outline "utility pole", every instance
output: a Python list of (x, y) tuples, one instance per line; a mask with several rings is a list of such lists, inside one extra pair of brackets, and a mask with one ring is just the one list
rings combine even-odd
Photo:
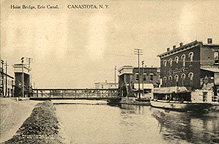
[(24, 66), (23, 65), (24, 61), (24, 57), (21, 58), (22, 68), (22, 97), (26, 96), (24, 94)]
[(133, 54), (138, 55), (138, 77), (139, 75), (138, 80), (138, 84), (139, 92), (138, 90), (139, 94), (139, 100), (140, 98), (140, 55), (143, 55), (143, 53), (142, 49), (134, 49), (134, 51), (135, 53)]
[[(32, 81), (32, 77), (29, 73), (29, 79), (28, 90), (28, 96), (30, 96), (30, 88)], [(31, 58), (26, 58), (28, 61), (28, 65), (29, 69), (28, 67), (28, 72), (30, 72), (31, 68), (30, 65), (33, 59)]]
[(7, 76), (8, 78), (7, 73), (7, 68), (8, 64), (7, 66), (7, 60), (5, 65), (6, 67), (6, 75), (5, 88), (5, 96), (7, 96)]
[(116, 85), (116, 65), (115, 67), (115, 87)]
[(143, 93), (142, 91), (142, 96), (144, 96), (144, 61), (142, 61), (142, 87)]
[(3, 68), (4, 62), (5, 61), (1, 60), (2, 68), (2, 94), (4, 97), (4, 72)]
[(33, 59), (31, 58), (26, 58), (28, 61), (28, 68), (29, 66), (28, 73), (30, 70), (30, 64), (31, 64)]

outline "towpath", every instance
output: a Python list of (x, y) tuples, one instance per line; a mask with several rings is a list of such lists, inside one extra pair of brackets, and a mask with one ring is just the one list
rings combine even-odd
[(28, 100), (24, 101), (16, 101), (16, 99), (12, 98), (0, 98), (0, 143), (1, 143), (13, 137), (18, 129), (20, 128), (23, 123), (30, 115), (33, 109), (38, 102), (39, 104), (39, 101), (32, 101)]

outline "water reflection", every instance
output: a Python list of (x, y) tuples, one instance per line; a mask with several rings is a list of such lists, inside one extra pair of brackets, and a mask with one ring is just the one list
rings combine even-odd
[(154, 109), (152, 115), (158, 121), (160, 128), (160, 132), (162, 133), (164, 140), (165, 140), (172, 143), (172, 142), (177, 143), (181, 141), (183, 141), (189, 143), (219, 143), (219, 123), (218, 119), (219, 117), (219, 113), (215, 112), (214, 113), (202, 114), (189, 113), (177, 112)]
[(55, 105), (57, 114), (62, 123), (64, 127), (64, 130), (72, 143), (78, 143), (82, 144), (87, 143), (105, 143), (109, 144), (120, 143), (132, 144), (145, 143), (161, 144), (168, 143), (219, 143), (219, 123), (218, 119), (219, 117), (219, 113), (210, 113), (201, 115), (199, 114), (180, 112), (170, 111), (154, 108), (149, 107), (151, 106), (145, 106), (127, 105), (123, 104), (119, 107), (106, 105), (100, 105), (99, 100), (96, 106), (93, 100), (92, 105), (87, 105), (86, 102), (81, 102), (76, 104), (60, 105)]

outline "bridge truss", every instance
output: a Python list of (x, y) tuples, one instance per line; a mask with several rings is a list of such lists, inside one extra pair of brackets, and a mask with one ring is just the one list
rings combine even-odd
[(32, 98), (64, 98), (81, 99), (103, 99), (116, 98), (120, 97), (118, 95), (118, 89), (33, 89), (33, 94)]

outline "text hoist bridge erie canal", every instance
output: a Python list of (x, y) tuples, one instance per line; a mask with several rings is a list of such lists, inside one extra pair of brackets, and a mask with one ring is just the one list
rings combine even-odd
[(89, 100), (94, 99), (92, 100), (109, 99), (117, 99), (121, 98), (118, 95), (118, 89), (33, 89), (33, 94), (31, 97), (31, 99), (40, 99), (44, 100), (51, 99), (85, 99)]

